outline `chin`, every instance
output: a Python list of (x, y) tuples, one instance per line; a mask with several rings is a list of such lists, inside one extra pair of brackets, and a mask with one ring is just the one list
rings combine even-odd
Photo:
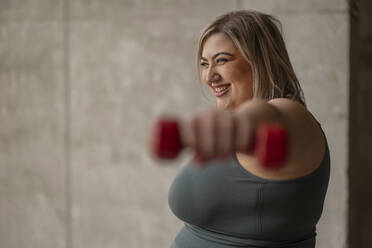
[(228, 103), (217, 103), (217, 109), (223, 111), (233, 111), (234, 109), (232, 105)]

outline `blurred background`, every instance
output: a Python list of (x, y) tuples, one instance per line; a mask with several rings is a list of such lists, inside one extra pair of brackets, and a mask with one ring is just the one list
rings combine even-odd
[(169, 247), (183, 223), (173, 215), (168, 207), (167, 196), (169, 187), (174, 177), (190, 158), (190, 154), (185, 154), (177, 161), (165, 164), (152, 160), (147, 149), (148, 130), (151, 120), (159, 114), (167, 113), (186, 116), (199, 110), (214, 107), (212, 96), (204, 97), (196, 74), (195, 55), (198, 36), (203, 28), (218, 14), (237, 9), (253, 9), (272, 14), (281, 20), (285, 39), (291, 59), (304, 91), (308, 107), (321, 124), (328, 138), (331, 153), (332, 173), (323, 216), (318, 226), (317, 248), (347, 248), (347, 210), (348, 188), (347, 180), (349, 101), (349, 6), (347, 0), (174, 0), (65, 0), (61, 1), (39, 0), (0, 0), (0, 248), (120, 248), (124, 247), (158, 248)]

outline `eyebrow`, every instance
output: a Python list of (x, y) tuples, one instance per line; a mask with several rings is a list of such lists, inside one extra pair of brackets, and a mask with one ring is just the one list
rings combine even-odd
[[(226, 52), (219, 52), (217, 53), (212, 56), (212, 60), (213, 60), (220, 55), (224, 55), (233, 56), (233, 54)], [(207, 61), (208, 60), (204, 57), (202, 57), (199, 59)]]

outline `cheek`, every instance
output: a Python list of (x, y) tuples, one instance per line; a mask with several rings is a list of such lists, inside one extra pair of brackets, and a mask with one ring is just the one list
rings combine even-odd
[(207, 83), (207, 79), (206, 81), (207, 77), (207, 74), (205, 70), (202, 70), (200, 74), (201, 76), (201, 80), (206, 83)]
[(227, 81), (235, 82), (238, 77), (239, 77), (237, 69), (233, 64), (229, 65), (226, 65), (222, 67), (221, 67), (219, 72), (222, 77)]
[(232, 82), (235, 89), (234, 94), (240, 99), (246, 100), (252, 97), (253, 86), (252, 81), (252, 75), (250, 67), (245, 65), (244, 66), (240, 65), (235, 65), (237, 66), (232, 66), (230, 70), (229, 71), (229, 78), (228, 80)]
[(242, 82), (247, 80), (247, 68), (240, 68), (236, 66), (232, 65), (231, 66), (225, 67), (222, 73), (223, 73), (224, 77), (227, 81), (230, 81), (235, 84), (239, 84)]
[(232, 75), (235, 81), (236, 82), (240, 84), (249, 85), (252, 83), (252, 75), (250, 66), (238, 66), (236, 67), (235, 67), (233, 72)]

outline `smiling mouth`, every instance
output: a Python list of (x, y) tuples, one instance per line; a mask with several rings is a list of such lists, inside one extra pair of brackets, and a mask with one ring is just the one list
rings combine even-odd
[(216, 97), (220, 97), (224, 95), (229, 91), (230, 85), (229, 83), (229, 85), (225, 85), (218, 87), (214, 87), (213, 90), (214, 88), (214, 93)]

